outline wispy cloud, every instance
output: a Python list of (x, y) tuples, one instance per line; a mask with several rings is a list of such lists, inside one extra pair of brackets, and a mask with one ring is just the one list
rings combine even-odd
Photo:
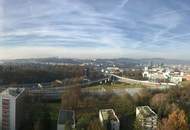
[[(187, 54), (188, 52), (187, 48), (190, 47), (187, 40), (190, 40), (189, 28), (188, 24), (190, 21), (189, 15), (190, 9), (188, 0), (181, 1), (173, 0), (172, 1), (158, 0), (154, 1), (150, 0), (138, 1), (140, 0), (95, 0), (97, 1), (89, 0), (72, 0), (74, 1), (66, 0), (28, 0), (25, 2), (18, 0), (0, 0), (0, 52), (1, 58), (11, 57), (30, 57), (39, 55), (40, 56), (74, 56), (74, 55), (83, 57), (87, 55), (91, 57), (100, 57), (105, 56), (118, 57), (122, 56), (131, 57), (151, 57), (149, 56), (161, 57), (164, 55), (168, 55), (168, 57), (178, 57), (179, 54), (175, 54), (176, 46), (180, 47), (179, 53)], [(23, 48), (26, 50), (30, 50), (40, 45), (40, 49), (36, 49), (35, 55), (33, 51), (28, 51), (29, 55), (22, 52)], [(8, 52), (4, 50), (5, 48), (18, 54), (18, 56), (14, 54), (8, 57)], [(50, 53), (49, 50), (59, 53)], [(95, 47), (98, 51), (93, 52)], [(64, 53), (60, 53), (63, 48)], [(78, 52), (76, 53), (72, 52), (72, 50)], [(167, 54), (169, 50), (171, 53)]]
[(124, 0), (120, 3), (122, 4), (120, 4), (115, 8), (113, 12), (111, 12), (111, 16), (113, 14), (116, 14), (120, 11), (126, 6), (129, 1), (130, 0)]

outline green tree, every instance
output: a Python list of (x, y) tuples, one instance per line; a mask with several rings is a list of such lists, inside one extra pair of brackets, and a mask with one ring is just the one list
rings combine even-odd
[(72, 123), (69, 121), (65, 123), (65, 130), (72, 130)]
[(89, 121), (92, 120), (92, 116), (88, 114), (83, 114), (85, 115), (81, 115), (81, 116), (78, 120), (76, 125), (77, 129), (78, 130), (83, 130), (87, 129), (88, 125), (89, 125)]
[(113, 96), (110, 100), (110, 102), (113, 106), (114, 110), (116, 110), (116, 112), (117, 112), (121, 115), (127, 115), (133, 113), (134, 113), (135, 108), (133, 98), (128, 94), (121, 96)]
[(80, 101), (81, 90), (80, 86), (76, 86), (76, 87), (71, 88), (66, 92), (62, 95), (62, 107), (65, 109), (75, 109), (73, 110), (77, 109), (78, 105)]
[(144, 128), (142, 126), (141, 122), (139, 120), (135, 120), (134, 125), (134, 130), (144, 130)]

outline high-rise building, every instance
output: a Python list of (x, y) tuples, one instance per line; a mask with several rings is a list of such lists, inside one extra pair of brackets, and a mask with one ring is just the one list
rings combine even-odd
[(20, 125), (22, 122), (24, 111), (23, 113), (24, 95), (25, 95), (24, 93), (25, 89), (23, 88), (9, 88), (0, 93), (0, 130), (19, 130), (20, 126)]

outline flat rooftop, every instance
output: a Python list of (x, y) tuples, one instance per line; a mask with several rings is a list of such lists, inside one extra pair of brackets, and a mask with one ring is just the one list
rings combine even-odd
[(119, 120), (117, 116), (116, 117), (115, 113), (113, 109), (103, 109), (101, 110), (100, 111), (100, 112), (103, 118), (103, 120), (109, 120), (118, 121), (119, 123)]
[(141, 107), (137, 107), (137, 108), (142, 116), (144, 117), (148, 117), (157, 116), (157, 114), (148, 106), (139, 106)]
[(2, 96), (4, 96), (7, 97), (5, 96), (9, 97), (13, 97), (17, 98), (22, 92), (24, 92), (25, 89), (23, 88), (7, 88), (7, 89), (1, 92), (0, 95)]
[(72, 123), (70, 124), (75, 124), (75, 115), (74, 111), (68, 110), (60, 110), (58, 120), (58, 124), (64, 124), (68, 122)]

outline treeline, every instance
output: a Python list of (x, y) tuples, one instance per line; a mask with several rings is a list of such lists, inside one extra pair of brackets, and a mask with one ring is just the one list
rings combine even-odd
[[(136, 102), (136, 105), (148, 105), (157, 113), (158, 117), (158, 126), (157, 130), (189, 130), (190, 116), (190, 109), (189, 111), (190, 103), (190, 85), (189, 85), (182, 88), (178, 87), (174, 87), (168, 90), (162, 91), (143, 91), (139, 96), (138, 94), (135, 98)], [(139, 127), (135, 127), (138, 128), (134, 130), (140, 130)]]
[(21, 84), (36, 83), (40, 83), (49, 82), (59, 79), (57, 80), (62, 80), (74, 78), (82, 77), (86, 76), (86, 71), (85, 73), (86, 68), (88, 68), (88, 77), (86, 78), (92, 79), (90, 80), (101, 78), (102, 76), (102, 74), (98, 72), (94, 69), (92, 67), (86, 67), (77, 65), (50, 65), (32, 64), (25, 64), (21, 65), (4, 65), (0, 66), (0, 84)]
[[(62, 101), (62, 108), (67, 109), (75, 110), (76, 114), (76, 130), (88, 130), (93, 126), (97, 128), (92, 130), (103, 130), (96, 121), (98, 120), (98, 113), (100, 109), (113, 108), (117, 114), (120, 120), (120, 130), (145, 130), (136, 122), (135, 111), (137, 106), (142, 106), (147, 105), (151, 107), (158, 115), (158, 130), (189, 130), (190, 114), (190, 85), (183, 88), (175, 87), (171, 89), (163, 91), (159, 90), (144, 90), (139, 94), (132, 96), (128, 95), (128, 94), (120, 96), (115, 95), (110, 93), (103, 95), (96, 95), (81, 94), (79, 87), (72, 90), (67, 93), (63, 94)], [(91, 121), (91, 123), (88, 122)]]
[(31, 127), (26, 130), (56, 130), (56, 123), (59, 110), (61, 108), (68, 110), (74, 110), (76, 115), (76, 130), (105, 130), (101, 125), (99, 121), (98, 113), (100, 109), (104, 109), (113, 108), (120, 120), (120, 130), (144, 130), (139, 124), (136, 120), (135, 112), (136, 106), (141, 106), (148, 105), (157, 113), (158, 117), (158, 130), (189, 130), (190, 118), (190, 84), (186, 83), (183, 87), (174, 87), (170, 89), (162, 90), (153, 90), (145, 89), (140, 93), (132, 96), (128, 94), (122, 95), (121, 96), (108, 92), (104, 94), (94, 95), (87, 93), (82, 93), (80, 86), (77, 86), (68, 90), (64, 92), (62, 96), (61, 103), (57, 101), (58, 106), (54, 105), (51, 107), (49, 107), (49, 102), (44, 103), (41, 96), (35, 98), (30, 101), (27, 101), (28, 105), (28, 115), (25, 117), (28, 117), (28, 123), (23, 124), (23, 127)]
[(113, 108), (120, 120), (120, 130), (145, 130), (136, 121), (135, 110), (137, 106), (142, 106), (147, 105), (151, 107), (158, 115), (158, 130), (188, 130), (189, 126), (188, 125), (190, 121), (190, 84), (183, 88), (175, 87), (171, 89), (162, 91), (160, 90), (144, 90), (139, 94), (132, 96), (127, 94), (120, 96), (108, 92), (103, 95), (93, 95), (86, 93), (82, 93), (79, 85), (63, 93), (61, 102), (62, 103), (58, 102), (52, 105), (48, 102), (43, 102), (40, 96), (27, 102), (28, 104), (28, 114), (27, 116), (29, 121), (23, 124), (23, 128), (29, 130), (56, 130), (56, 123), (59, 110), (61, 108), (68, 110), (74, 110), (76, 115), (76, 130), (105, 130), (101, 125), (99, 121), (98, 113), (100, 109), (104, 109)]

